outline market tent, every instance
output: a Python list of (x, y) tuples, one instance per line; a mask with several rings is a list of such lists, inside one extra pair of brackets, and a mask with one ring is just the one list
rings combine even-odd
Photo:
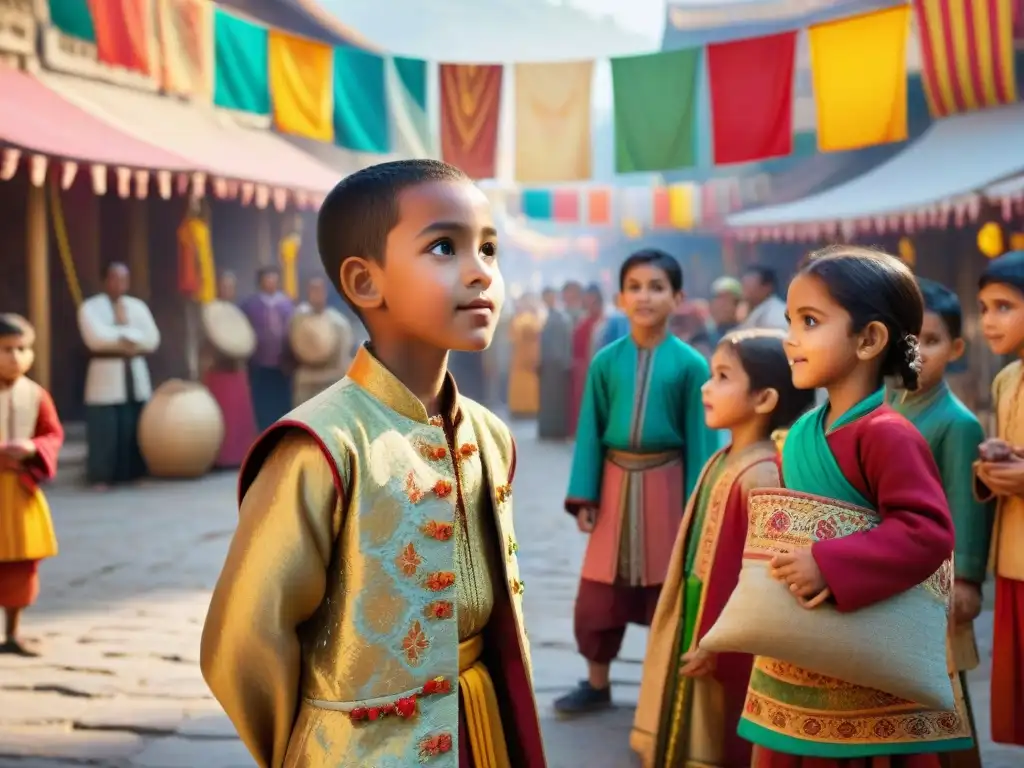
[(86, 163), (139, 170), (183, 170), (190, 167), (189, 162), (180, 155), (123, 132), (74, 105), (25, 72), (0, 66), (0, 143), (24, 152)]
[(192, 170), (206, 173), (214, 182), (232, 182), (251, 183), (294, 194), (320, 195), (331, 189), (338, 178), (337, 172), (321, 163), (269, 130), (243, 126), (231, 115), (207, 105), (197, 104), (61, 74), (42, 72), (38, 76), (45, 85), (97, 118), (125, 133), (145, 139), (188, 160)]
[(967, 113), (936, 122), (925, 133), (896, 156), (846, 183), (797, 201), (748, 211), (728, 217), (726, 223), (730, 228), (751, 229), (862, 222), (879, 217), (920, 214), (946, 207), (983, 190), (990, 185), (1024, 171), (1024, 143), (1021, 139), (1024, 122), (1024, 104), (1019, 103), (997, 109)]
[(293, 34), (333, 45), (361, 48), (367, 50), (377, 50), (375, 46), (354, 29), (344, 24), (320, 7), (315, 0), (219, 0), (219, 5), (239, 11), (271, 28), (284, 30)]

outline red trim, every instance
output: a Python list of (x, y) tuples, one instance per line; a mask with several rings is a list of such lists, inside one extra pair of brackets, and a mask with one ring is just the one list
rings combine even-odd
[[(1015, 76), (1013, 69), (1009, 72), (1005, 71), (1003, 65), (1003, 47), (1002, 42), (1005, 31), (1000, 28), (1001, 16), (1000, 12), (1001, 0), (988, 0), (989, 28), (983, 32), (990, 36), (990, 47), (993, 60), (992, 64), (995, 89), (998, 103), (1003, 104), (1010, 103), (1014, 96), (1011, 85)], [(1014, 32), (1010, 31), (1011, 68), (1015, 66)], [(1024, 4), (1018, 3), (1018, 11), (1024, 17)], [(1014, 9), (1011, 5), (1010, 11), (1011, 25), (1013, 21)], [(986, 0), (975, 0), (979, 2), (986, 2)]]
[[(269, 452), (287, 429), (297, 428), (312, 437), (327, 460), (331, 470), (333, 482), (340, 501), (344, 503), (346, 492), (335, 459), (323, 440), (309, 425), (296, 420), (288, 419), (277, 422), (263, 432), (250, 447), (243, 461), (238, 478), (237, 498), (239, 506), (243, 503), (245, 494), (258, 472), (258, 466), (252, 474), (252, 478), (248, 476), (251, 462), (257, 462), (261, 466), (268, 456)], [(277, 439), (272, 443), (268, 440), (272, 435)]]
[(511, 443), (511, 458), (508, 476), (507, 480), (507, 484), (511, 485), (513, 481), (517, 464), (517, 445), (514, 437), (510, 435)]
[[(951, 5), (955, 2), (960, 2), (960, 0), (941, 0), (941, 14), (942, 32), (951, 87), (954, 101), (952, 112), (961, 112), (966, 110), (966, 100), (964, 96), (963, 87), (958, 74), (957, 61), (958, 56), (953, 36)], [(969, 12), (964, 8), (965, 13)]]

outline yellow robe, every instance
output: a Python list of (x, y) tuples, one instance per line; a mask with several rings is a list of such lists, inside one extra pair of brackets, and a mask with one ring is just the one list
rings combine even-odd
[(512, 352), (510, 365), (508, 402), (509, 410), (513, 415), (532, 416), (539, 411), (539, 393), (540, 335), (544, 324), (534, 312), (521, 312), (512, 320), (510, 328), (510, 337)]

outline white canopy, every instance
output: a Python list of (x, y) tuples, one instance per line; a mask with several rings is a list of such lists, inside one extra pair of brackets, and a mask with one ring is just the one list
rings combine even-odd
[(841, 227), (845, 229), (885, 219), (927, 219), (945, 216), (956, 208), (968, 213), (977, 211), (979, 194), (1002, 193), (1007, 186), (1000, 183), (1024, 172), (1024, 102), (1005, 107), (963, 114), (935, 122), (925, 133), (896, 156), (846, 183), (794, 202), (738, 213), (727, 218), (726, 225), (733, 229), (760, 231), (796, 230), (796, 234)]

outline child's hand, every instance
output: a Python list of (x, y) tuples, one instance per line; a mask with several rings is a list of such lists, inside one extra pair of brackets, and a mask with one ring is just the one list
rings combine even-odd
[(824, 578), (813, 556), (810, 547), (797, 550), (791, 553), (775, 555), (770, 562), (772, 577), (788, 585), (790, 591), (794, 596), (802, 598), (810, 598), (822, 592), (827, 586)]
[(712, 652), (699, 648), (688, 653), (683, 656), (684, 665), (680, 670), (680, 674), (687, 677), (704, 677), (713, 673), (715, 668), (715, 656)]
[(992, 492), (999, 496), (1007, 496), (1024, 495), (1024, 461), (1015, 454), (1010, 458), (999, 462), (982, 461), (978, 466), (978, 477)]
[(585, 506), (579, 509), (576, 517), (577, 525), (580, 531), (586, 533), (591, 533), (594, 529), (598, 510), (595, 507)]
[(2, 446), (3, 453), (12, 458), (19, 461), (35, 456), (37, 450), (35, 444), (30, 440), (20, 440), (6, 443)]
[(957, 580), (954, 586), (952, 605), (952, 613), (955, 624), (969, 624), (981, 614), (982, 601), (980, 588), (973, 583)]

